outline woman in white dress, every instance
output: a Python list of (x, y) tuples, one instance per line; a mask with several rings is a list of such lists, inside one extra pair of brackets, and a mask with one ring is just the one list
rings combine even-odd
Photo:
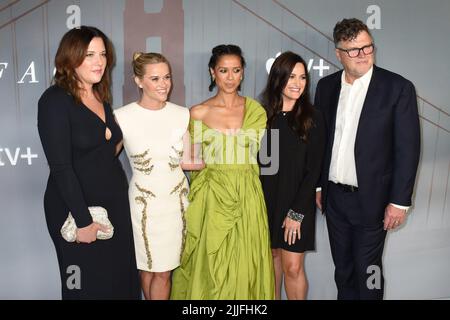
[(140, 100), (117, 109), (115, 115), (123, 133), (123, 142), (133, 173), (129, 188), (129, 197), (136, 254), (137, 266), (140, 271), (141, 285), (145, 298), (149, 300), (160, 299), (168, 299), (171, 286), (170, 276), (172, 270), (179, 266), (181, 253), (184, 247), (185, 227), (184, 213), (187, 207), (188, 182), (182, 170), (198, 170), (202, 168), (202, 163), (191, 159), (189, 135), (187, 131), (189, 123), (189, 109), (172, 103), (167, 100), (172, 85), (170, 64), (165, 57), (157, 53), (135, 53), (133, 59), (134, 79), (141, 93)]

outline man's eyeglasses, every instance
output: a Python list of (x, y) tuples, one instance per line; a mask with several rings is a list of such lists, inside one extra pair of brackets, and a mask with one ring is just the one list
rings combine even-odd
[(339, 50), (347, 53), (347, 54), (350, 58), (354, 58), (358, 57), (361, 51), (366, 55), (372, 54), (374, 50), (374, 45), (372, 42), (371, 44), (364, 46), (360, 48), (353, 48), (349, 49), (337, 48)]

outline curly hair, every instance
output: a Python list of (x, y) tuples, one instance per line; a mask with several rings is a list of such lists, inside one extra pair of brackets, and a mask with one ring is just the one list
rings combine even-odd
[(364, 24), (361, 20), (354, 18), (344, 19), (336, 24), (333, 31), (333, 35), (334, 43), (336, 47), (340, 41), (344, 41), (353, 40), (357, 37), (360, 32), (365, 31), (372, 37), (372, 36), (366, 24)]
[(55, 62), (56, 72), (53, 79), (54, 83), (65, 90), (72, 95), (77, 103), (81, 104), (81, 91), (83, 90), (80, 84), (80, 80), (76, 73), (75, 69), (81, 65), (85, 58), (88, 47), (93, 38), (98, 37), (102, 39), (105, 46), (107, 62), (103, 76), (100, 82), (93, 85), (93, 89), (95, 94), (100, 101), (111, 103), (110, 82), (110, 73), (114, 63), (114, 53), (112, 44), (105, 34), (97, 28), (89, 26), (80, 26), (82, 27), (72, 29), (65, 33), (60, 42), (55, 58)]

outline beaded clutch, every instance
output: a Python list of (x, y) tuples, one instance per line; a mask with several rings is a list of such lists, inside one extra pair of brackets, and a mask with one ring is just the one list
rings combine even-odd
[[(105, 208), (98, 206), (93, 206), (88, 208), (94, 222), (101, 224), (107, 227), (109, 232), (104, 232), (98, 229), (97, 235), (97, 239), (102, 240), (106, 240), (112, 238), (114, 232), (114, 228), (108, 218), (107, 210)], [(77, 227), (75, 221), (70, 212), (69, 212), (68, 216), (63, 225), (60, 231), (62, 236), (66, 241), (70, 242), (74, 242), (76, 239), (76, 233)]]

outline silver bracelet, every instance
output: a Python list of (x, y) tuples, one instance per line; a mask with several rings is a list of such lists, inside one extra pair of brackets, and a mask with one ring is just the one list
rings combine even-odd
[(295, 210), (289, 209), (288, 214), (287, 212), (287, 217), (293, 220), (301, 223), (304, 217), (304, 215), (300, 213), (293, 211)]

